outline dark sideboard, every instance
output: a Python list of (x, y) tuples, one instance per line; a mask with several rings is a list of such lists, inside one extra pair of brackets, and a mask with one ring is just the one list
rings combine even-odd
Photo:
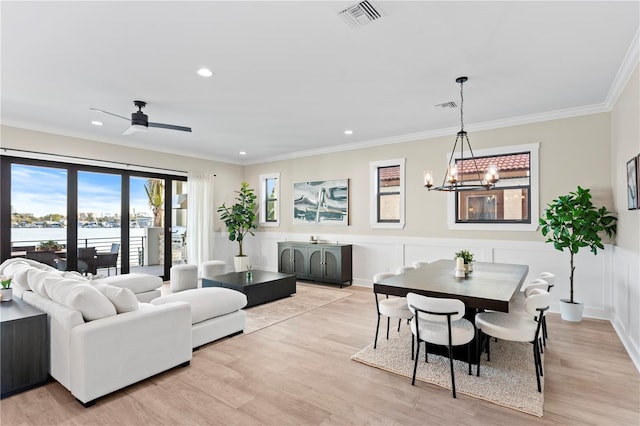
[(352, 280), (352, 245), (343, 244), (312, 243), (288, 241), (278, 243), (278, 272), (294, 274), (297, 279), (339, 284), (341, 288), (347, 281), (351, 286)]
[(0, 384), (2, 398), (46, 383), (48, 379), (49, 361), (49, 331), (47, 319), (47, 314), (19, 299), (14, 298), (10, 301), (0, 302), (0, 321), (1, 325), (0, 336), (1, 341), (0, 348), (0, 361), (1, 365)]

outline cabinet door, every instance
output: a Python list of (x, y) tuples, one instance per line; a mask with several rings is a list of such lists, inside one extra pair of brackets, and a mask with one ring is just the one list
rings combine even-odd
[(309, 249), (309, 258), (308, 262), (309, 266), (309, 275), (314, 278), (322, 279), (324, 276), (324, 269), (323, 254), (321, 249)]
[(289, 247), (282, 247), (279, 252), (278, 265), (278, 271), (284, 273), (293, 273), (292, 255), (291, 254), (292, 249)]
[(324, 259), (324, 274), (323, 278), (329, 280), (333, 280), (338, 281), (341, 275), (340, 249), (323, 249)]
[(292, 246), (293, 256), (293, 269), (292, 273), (299, 277), (307, 275), (308, 273), (305, 260), (306, 258), (306, 248), (302, 247)]

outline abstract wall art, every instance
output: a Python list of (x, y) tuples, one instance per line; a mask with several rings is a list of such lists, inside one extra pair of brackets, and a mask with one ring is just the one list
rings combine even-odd
[(331, 180), (294, 183), (294, 224), (339, 225), (348, 226), (348, 179), (340, 179), (338, 180)]

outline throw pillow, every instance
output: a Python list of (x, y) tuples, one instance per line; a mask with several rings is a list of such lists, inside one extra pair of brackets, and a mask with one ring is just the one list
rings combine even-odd
[(109, 299), (114, 306), (118, 314), (138, 310), (139, 302), (134, 293), (129, 288), (121, 288), (98, 282), (94, 282), (93, 285), (97, 289), (105, 296)]
[(60, 279), (56, 280), (45, 280), (45, 289), (51, 299), (71, 309), (80, 311), (85, 321), (90, 321), (116, 315), (116, 309), (112, 303), (99, 291), (87, 282), (69, 279)]

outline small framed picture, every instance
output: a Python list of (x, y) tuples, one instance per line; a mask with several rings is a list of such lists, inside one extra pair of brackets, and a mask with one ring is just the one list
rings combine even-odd
[(638, 209), (638, 165), (638, 161), (640, 156), (633, 158), (627, 162), (627, 187), (628, 209), (631, 210)]

